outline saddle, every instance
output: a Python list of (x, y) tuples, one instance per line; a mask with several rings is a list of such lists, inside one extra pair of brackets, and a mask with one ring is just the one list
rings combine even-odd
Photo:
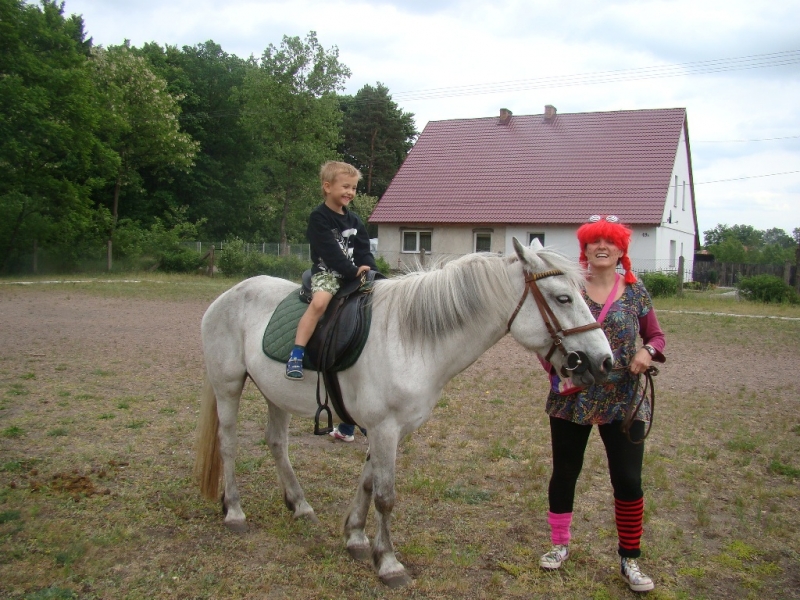
[[(329, 398), (340, 420), (349, 424), (356, 424), (345, 408), (338, 380), (337, 372), (350, 368), (357, 361), (366, 342), (371, 322), (371, 293), (374, 280), (386, 278), (378, 272), (371, 270), (362, 278), (344, 284), (331, 301), (307, 345), (304, 360), (304, 367), (321, 373), (325, 389), (325, 400), (322, 402), (318, 377), (317, 390), (318, 409), (315, 420), (315, 434), (323, 435), (333, 430), (332, 415), (327, 403)], [(303, 275), (301, 288), (288, 294), (276, 309), (265, 331), (262, 346), (266, 355), (275, 360), (287, 362), (294, 340), (298, 322), (311, 298), (310, 280), (311, 274), (309, 269)], [(327, 428), (319, 428), (319, 417), (325, 411), (329, 423)]]

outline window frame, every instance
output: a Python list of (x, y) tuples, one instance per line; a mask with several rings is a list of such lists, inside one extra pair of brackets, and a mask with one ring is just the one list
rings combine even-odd
[[(401, 254), (419, 254), (422, 249), (424, 249), (426, 253), (431, 253), (432, 243), (432, 229), (405, 229), (401, 231)], [(415, 249), (411, 250), (406, 249), (406, 235), (414, 235)], [(425, 236), (427, 233), (428, 244), (429, 248), (423, 248), (421, 242), (421, 238)]]
[(538, 239), (543, 247), (545, 244), (545, 232), (528, 232), (528, 245), (529, 247), (534, 239)]

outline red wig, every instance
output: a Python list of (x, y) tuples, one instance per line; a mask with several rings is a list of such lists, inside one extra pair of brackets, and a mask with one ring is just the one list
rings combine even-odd
[(581, 245), (580, 262), (586, 268), (588, 261), (585, 252), (586, 245), (602, 238), (612, 243), (623, 252), (620, 262), (625, 272), (625, 282), (631, 284), (638, 280), (631, 269), (631, 263), (628, 253), (628, 249), (632, 233), (628, 227), (618, 222), (608, 222), (604, 217), (599, 220), (583, 224), (577, 231), (577, 237)]

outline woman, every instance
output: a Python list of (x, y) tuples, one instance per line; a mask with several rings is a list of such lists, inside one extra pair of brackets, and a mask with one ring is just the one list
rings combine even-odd
[[(553, 469), (548, 491), (549, 508), (548, 517), (553, 548), (541, 557), (540, 566), (546, 569), (558, 569), (569, 556), (570, 529), (576, 483), (582, 467), (585, 449), (593, 425), (597, 425), (606, 451), (614, 497), (614, 508), (619, 540), (620, 573), (632, 590), (639, 592), (653, 590), (653, 580), (641, 571), (636, 560), (640, 555), (644, 500), (641, 483), (645, 422), (650, 420), (651, 410), (649, 400), (643, 403), (627, 433), (621, 427), (636, 392), (638, 376), (649, 368), (653, 360), (664, 362), (665, 339), (657, 320), (650, 296), (631, 270), (631, 263), (627, 253), (632, 231), (620, 223), (616, 216), (595, 216), (578, 229), (577, 235), (581, 248), (580, 262), (588, 269), (583, 295), (591, 311), (602, 325), (614, 354), (614, 369), (606, 383), (575, 391), (575, 387), (560, 393), (556, 382), (548, 397), (546, 410), (550, 417)], [(616, 271), (618, 263), (625, 270), (624, 280)], [(638, 345), (637, 336), (642, 337), (643, 345)]]

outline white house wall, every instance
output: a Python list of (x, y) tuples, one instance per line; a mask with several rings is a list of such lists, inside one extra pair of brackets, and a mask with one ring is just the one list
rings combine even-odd
[[(666, 197), (661, 226), (656, 232), (655, 255), (658, 266), (657, 270), (676, 269), (678, 257), (683, 256), (688, 270), (694, 260), (695, 238), (700, 233), (695, 231), (694, 218), (695, 212), (694, 199), (690, 182), (690, 172), (685, 134), (682, 130), (678, 146), (669, 188)], [(675, 247), (674, 256), (672, 249), (673, 243)]]
[[(431, 242), (432, 252), (422, 260), (450, 260), (473, 251), (475, 226), (404, 226), (380, 224), (379, 229), (379, 241), (377, 255), (382, 257), (394, 268), (413, 267), (421, 255), (401, 251), (402, 230), (427, 230), (432, 232)], [(667, 271), (676, 268), (669, 261), (669, 240), (675, 239), (679, 255), (682, 243), (689, 273), (691, 259), (693, 255), (693, 237), (682, 231), (678, 237), (674, 229), (664, 232), (659, 227), (633, 226), (629, 254), (635, 271)], [(576, 236), (577, 226), (502, 226), (484, 226), (492, 230), (492, 251), (509, 255), (513, 254), (513, 236), (526, 245), (531, 233), (545, 233), (545, 246), (558, 251), (575, 260), (579, 258), (580, 250)]]

